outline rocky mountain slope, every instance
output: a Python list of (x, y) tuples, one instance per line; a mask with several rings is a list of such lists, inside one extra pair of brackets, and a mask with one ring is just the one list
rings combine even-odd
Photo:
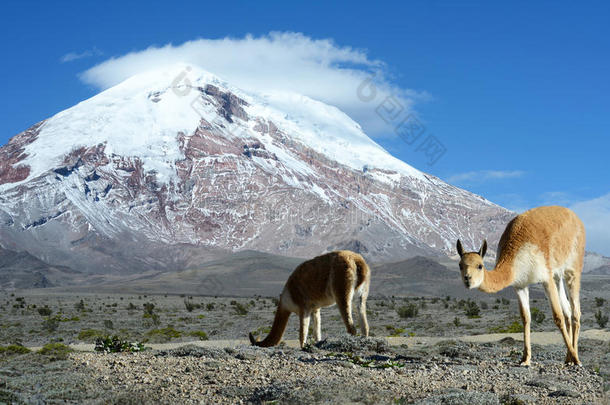
[(421, 172), (393, 157), (364, 134), (358, 124), (335, 108), (300, 95), (286, 93), (248, 94), (195, 67), (179, 65), (137, 75), (18, 134), (0, 149), (0, 245), (7, 249), (24, 250), (47, 262), (95, 273), (129, 273), (153, 270), (181, 270), (228, 252), (248, 249), (295, 257), (309, 257), (331, 249), (346, 248), (361, 252), (371, 261), (401, 260), (416, 255), (451, 255), (456, 238), (461, 238), (468, 247), (476, 248), (485, 236), (494, 246), (512, 213), (480, 197)]

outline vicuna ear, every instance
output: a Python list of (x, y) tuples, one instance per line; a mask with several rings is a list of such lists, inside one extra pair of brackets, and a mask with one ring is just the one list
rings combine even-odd
[(458, 254), (462, 257), (464, 253), (463, 247), (461, 242), (458, 238), (457, 243), (457, 245), (456, 246)]
[(488, 241), (484, 240), (482, 245), (478, 253), (479, 253), (480, 256), (483, 257), (485, 256), (487, 249), (487, 242)]

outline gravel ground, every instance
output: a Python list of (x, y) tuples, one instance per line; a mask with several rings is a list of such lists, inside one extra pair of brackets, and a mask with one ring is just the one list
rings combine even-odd
[(224, 403), (368, 403), (474, 404), (557, 404), (604, 403), (604, 379), (610, 375), (610, 343), (584, 339), (581, 344), (582, 367), (562, 365), (566, 350), (560, 345), (533, 345), (533, 366), (526, 368), (517, 366), (521, 353), (521, 343), (510, 338), (494, 343), (469, 343), (447, 340), (425, 347), (388, 346), (384, 339), (343, 337), (325, 340), (304, 350), (286, 347), (262, 348), (240, 345), (233, 348), (210, 348), (185, 346), (170, 350), (110, 354), (75, 352), (55, 358), (36, 353), (0, 356), (0, 402), (21, 403)]

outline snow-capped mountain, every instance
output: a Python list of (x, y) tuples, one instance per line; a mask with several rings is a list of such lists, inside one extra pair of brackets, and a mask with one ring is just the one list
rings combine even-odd
[(341, 247), (359, 251), (372, 261), (396, 260), (419, 254), (452, 254), (457, 237), (475, 249), (485, 236), (494, 246), (512, 213), (484, 199), (417, 170), (387, 153), (361, 130), (360, 126), (338, 109), (301, 95), (287, 93), (251, 94), (231, 86), (208, 72), (185, 65), (180, 65), (139, 74), (20, 133), (0, 149), (0, 245), (7, 249), (25, 250), (47, 262), (90, 272), (180, 269), (218, 251), (256, 250), (303, 258)]

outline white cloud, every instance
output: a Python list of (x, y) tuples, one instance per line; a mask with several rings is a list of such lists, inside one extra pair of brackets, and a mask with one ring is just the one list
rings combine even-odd
[(472, 171), (453, 175), (447, 178), (447, 182), (455, 184), (464, 184), (481, 183), (493, 180), (501, 180), (522, 177), (526, 172), (518, 170), (509, 171), (487, 170), (483, 170), (481, 171)]
[[(141, 71), (181, 62), (196, 65), (247, 91), (263, 93), (279, 90), (293, 91), (338, 107), (359, 123), (368, 134), (377, 136), (393, 134), (393, 129), (411, 110), (415, 101), (428, 96), (423, 93), (419, 93), (393, 85), (387, 77), (384, 63), (370, 58), (365, 51), (337, 45), (330, 39), (315, 40), (302, 34), (274, 32), (260, 37), (247, 36), (243, 38), (199, 39), (176, 45), (169, 44), (161, 47), (152, 47), (109, 59), (83, 72), (79, 77), (86, 83), (102, 89), (110, 87)], [(377, 107), (388, 97), (393, 97), (393, 101), (399, 105), (392, 113), (401, 112), (395, 117), (379, 117)]]
[(600, 253), (606, 256), (610, 256), (610, 193), (597, 198), (573, 204), (570, 208), (578, 214), (585, 226), (587, 234), (587, 250)]
[(64, 55), (59, 59), (63, 63), (70, 62), (81, 59), (86, 58), (93, 56), (99, 56), (103, 54), (100, 50), (95, 47), (93, 48), (79, 53), (75, 52), (70, 52)]

